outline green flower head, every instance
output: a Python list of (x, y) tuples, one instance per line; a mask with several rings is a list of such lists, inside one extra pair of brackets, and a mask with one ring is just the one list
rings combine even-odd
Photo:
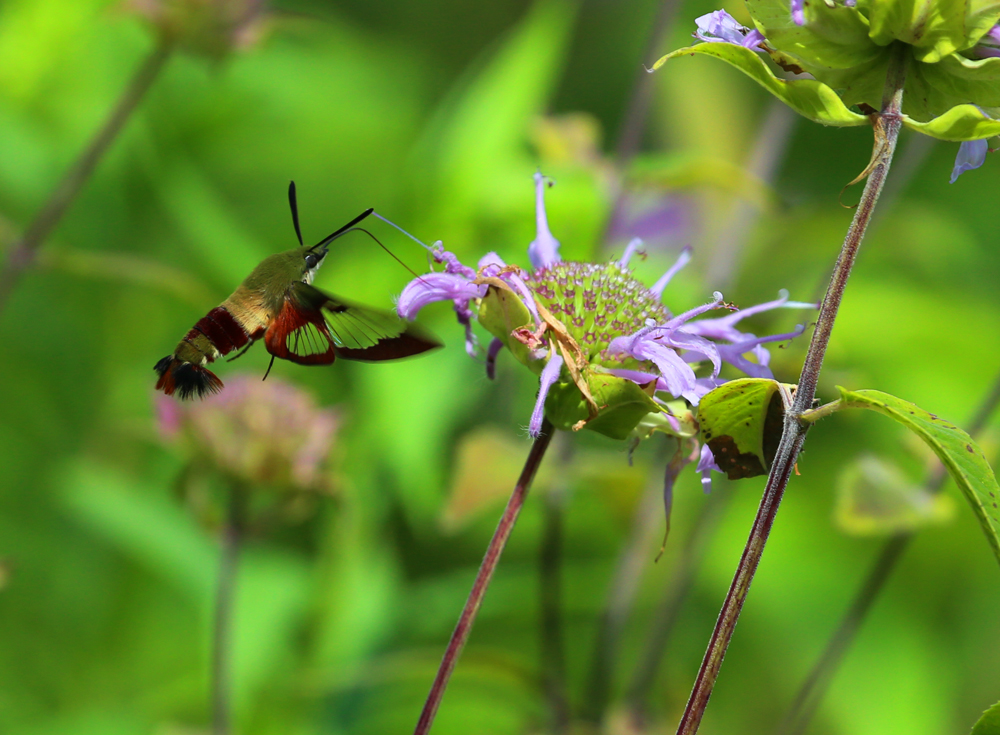
[[(717, 57), (737, 67), (803, 116), (826, 125), (849, 126), (869, 124), (867, 114), (880, 109), (891, 60), (902, 57), (905, 73), (902, 108), (904, 126), (939, 139), (959, 142), (986, 139), (1000, 134), (1000, 106), (1000, 0), (791, 0), (746, 0), (755, 29), (743, 28), (723, 10), (699, 18), (695, 36), (706, 43), (679, 49), (658, 60), (653, 69), (680, 55), (699, 54)], [(807, 78), (785, 79), (775, 71), (779, 68)]]

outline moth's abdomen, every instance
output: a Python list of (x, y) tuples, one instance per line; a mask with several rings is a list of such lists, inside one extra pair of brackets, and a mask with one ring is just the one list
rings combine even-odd
[(172, 355), (159, 360), (154, 369), (159, 376), (155, 389), (162, 390), (167, 396), (176, 394), (180, 399), (187, 399), (196, 396), (200, 398), (210, 394), (219, 392), (223, 386), (222, 381), (211, 371), (199, 365), (181, 360)]
[[(213, 309), (195, 325), (185, 338), (185, 341), (194, 342), (199, 334), (204, 335), (219, 354), (224, 355), (245, 345), (249, 340), (249, 336), (243, 327), (223, 305)], [(213, 361), (217, 356), (210, 353), (206, 355), (209, 362)]]
[(201, 397), (221, 391), (223, 382), (204, 366), (245, 345), (251, 340), (241, 323), (222, 305), (212, 310), (195, 325), (178, 345), (173, 354), (160, 360), (154, 368), (159, 377), (156, 388), (168, 395), (176, 395), (182, 399)]

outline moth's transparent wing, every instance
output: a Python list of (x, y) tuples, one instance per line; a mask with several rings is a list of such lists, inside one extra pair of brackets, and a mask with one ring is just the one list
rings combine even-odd
[(268, 352), (276, 357), (301, 364), (329, 364), (334, 362), (336, 358), (335, 344), (321, 310), (298, 298), (293, 286), (286, 298), (280, 312), (265, 332), (265, 345)]
[(393, 313), (355, 304), (303, 283), (295, 283), (292, 290), (293, 298), (307, 310), (319, 309), (325, 319), (336, 355), (347, 359), (363, 361), (380, 361), (398, 359), (416, 355), (442, 345), (435, 337), (419, 326), (401, 319)]

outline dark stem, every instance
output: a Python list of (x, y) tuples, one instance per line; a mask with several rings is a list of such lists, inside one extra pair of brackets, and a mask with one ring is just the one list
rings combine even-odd
[(683, 548), (671, 583), (667, 588), (656, 610), (645, 646), (645, 650), (636, 669), (626, 695), (626, 703), (630, 721), (638, 733), (644, 731), (648, 699), (683, 603), (689, 593), (709, 542), (721, 517), (726, 503), (731, 496), (717, 486), (705, 500)]
[(22, 272), (32, 265), (39, 247), (52, 232), (75, 199), (99, 162), (156, 78), (170, 54), (170, 45), (161, 41), (138, 69), (102, 126), (64, 176), (22, 236), (9, 248), (4, 269), (0, 273), (0, 312), (4, 308), (12, 290)]
[(601, 722), (611, 697), (615, 664), (617, 660), (622, 632), (631, 612), (644, 566), (653, 560), (652, 544), (656, 529), (664, 523), (662, 484), (654, 480), (648, 486), (637, 504), (628, 539), (620, 554), (608, 591), (604, 607), (599, 618), (594, 653), (580, 718), (595, 725)]
[[(861, 588), (817, 661), (804, 681), (789, 710), (778, 729), (782, 735), (797, 735), (804, 732), (819, 706), (845, 653), (852, 643), (863, 621), (877, 598), (914, 533), (908, 532), (895, 535), (886, 542)], [(981, 432), (990, 416), (1000, 402), (1000, 375), (998, 375), (993, 386), (970, 423), (968, 433), (973, 436)], [(947, 478), (947, 473), (942, 465), (938, 464), (925, 484), (925, 489), (932, 494), (941, 491)]]
[[(563, 735), (570, 730), (570, 710), (567, 692), (564, 641), (562, 623), (562, 585), (561, 572), (564, 518), (567, 488), (558, 480), (543, 496), (544, 528), (539, 554), (541, 658), (542, 678), (552, 720), (552, 732), (556, 735)], [(561, 467), (566, 468), (572, 455), (572, 443), (564, 442), (560, 458)]]
[(550, 422), (544, 419), (539, 436), (535, 439), (519, 478), (488, 547), (459, 620), (449, 642), (415, 729), (415, 735), (425, 735), (429, 733), (449, 679), (471, 631), (472, 626), (501, 555), (512, 531), (538, 468), (545, 454), (554, 430)]
[(230, 490), (226, 521), (222, 529), (220, 563), (216, 597), (212, 652), (211, 690), (213, 735), (228, 735), (230, 727), (232, 629), (235, 592), (241, 543), (245, 527), (246, 497), (244, 488), (234, 485)]
[(876, 138), (873, 165), (834, 269), (805, 360), (793, 404), (785, 417), (783, 433), (750, 534), (712, 635), (688, 702), (678, 727), (678, 735), (691, 735), (697, 731), (718, 676), (719, 671), (790, 477), (809, 428), (797, 417), (812, 406), (823, 361), (847, 281), (888, 171), (902, 122), (901, 107), (906, 60), (906, 46), (897, 42), (891, 56), (881, 113), (873, 117)]

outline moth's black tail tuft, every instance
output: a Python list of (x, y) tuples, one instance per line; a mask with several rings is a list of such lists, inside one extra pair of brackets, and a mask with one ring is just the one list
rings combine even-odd
[(163, 391), (167, 395), (174, 395), (183, 400), (196, 396), (201, 399), (207, 395), (219, 392), (223, 387), (223, 383), (215, 374), (203, 367), (187, 362), (179, 360), (172, 356), (167, 356), (159, 361), (154, 368), (159, 377), (155, 389)]

